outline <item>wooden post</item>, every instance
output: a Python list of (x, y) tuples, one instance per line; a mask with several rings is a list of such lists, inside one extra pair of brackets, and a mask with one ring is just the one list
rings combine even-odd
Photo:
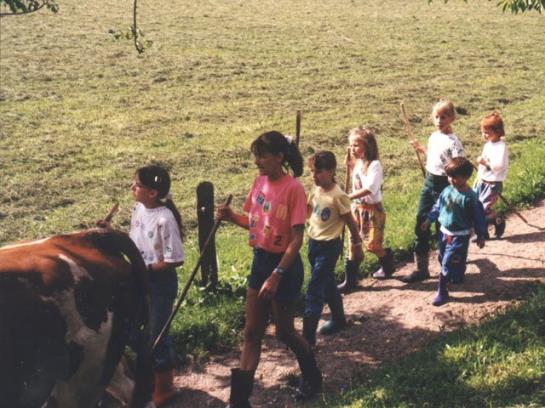
[(201, 270), (201, 285), (206, 286), (210, 291), (216, 288), (218, 280), (218, 269), (216, 253), (215, 238), (212, 239), (205, 251), (205, 245), (207, 238), (212, 230), (214, 225), (214, 188), (211, 182), (206, 181), (200, 183), (197, 187), (197, 208), (198, 230), (199, 250), (203, 254), (200, 266)]

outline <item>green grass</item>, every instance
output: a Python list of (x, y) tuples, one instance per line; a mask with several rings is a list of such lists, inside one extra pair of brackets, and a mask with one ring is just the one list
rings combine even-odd
[[(404, 100), (415, 133), (424, 143), (433, 128), (429, 119), (431, 107), (443, 95), (452, 99), (460, 112), (454, 126), (470, 158), (477, 158), (483, 145), (477, 128), (480, 118), (494, 108), (502, 111), (512, 162), (504, 193), (511, 202), (524, 207), (545, 195), (545, 120), (543, 16), (537, 14), (503, 15), (492, 2), (436, 2), (429, 6), (425, 0), (321, 0), (209, 1), (174, 3), (167, 6), (148, 1), (139, 2), (140, 27), (154, 45), (140, 56), (128, 41), (115, 41), (108, 30), (123, 31), (131, 24), (130, 5), (111, 0), (95, 3), (64, 0), (58, 14), (43, 13), (1, 20), (0, 36), (0, 245), (23, 239), (31, 239), (92, 226), (118, 199), (122, 208), (113, 225), (127, 230), (131, 200), (128, 188), (135, 168), (155, 160), (170, 169), (173, 181), (172, 192), (188, 227), (186, 266), (180, 270), (181, 286), (196, 261), (195, 224), (195, 186), (204, 179), (215, 183), (217, 202), (233, 192), (235, 207), (239, 207), (256, 173), (248, 147), (257, 134), (272, 128), (293, 134), (296, 109), (303, 110), (301, 150), (306, 158), (319, 148), (333, 150), (341, 163), (346, 144), (347, 129), (361, 124), (376, 130), (385, 173), (384, 204), (388, 213), (385, 242), (395, 249), (397, 258), (406, 257), (412, 240), (413, 218), (422, 177), (399, 118), (399, 103)], [(220, 230), (217, 240), (222, 291), (217, 297), (205, 295), (195, 287), (172, 326), (178, 354), (200, 356), (236, 344), (243, 302), (241, 298), (251, 257), (244, 232), (228, 225)], [(363, 269), (373, 270), (376, 258), (370, 255)], [(307, 173), (301, 179), (310, 188)], [(338, 179), (344, 182), (342, 167)]]
[(326, 396), (324, 405), (330, 407), (520, 407), (541, 407), (545, 405), (545, 288), (539, 286), (529, 301), (486, 321), (478, 327), (473, 327), (443, 336), (430, 344), (425, 349), (377, 371), (356, 374), (353, 383), (360, 384), (346, 391), (343, 396)]

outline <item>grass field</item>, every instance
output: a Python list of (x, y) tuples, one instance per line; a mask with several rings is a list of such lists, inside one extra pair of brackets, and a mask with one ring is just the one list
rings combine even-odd
[[(239, 207), (256, 173), (247, 147), (263, 131), (274, 129), (293, 134), (296, 109), (303, 110), (301, 149), (305, 158), (318, 149), (332, 149), (342, 163), (348, 128), (364, 124), (376, 130), (385, 171), (384, 200), (388, 215), (386, 240), (402, 257), (412, 240), (413, 218), (422, 177), (399, 118), (399, 103), (404, 100), (415, 132), (423, 143), (433, 129), (429, 118), (431, 107), (441, 96), (453, 99), (459, 114), (454, 126), (470, 158), (476, 158), (483, 146), (477, 128), (481, 116), (496, 108), (504, 117), (512, 164), (504, 195), (522, 206), (545, 194), (545, 118), (544, 17), (538, 13), (504, 14), (491, 2), (435, 2), (429, 6), (425, 0), (314, 0), (162, 2), (139, 1), (139, 25), (154, 45), (140, 56), (129, 41), (115, 40), (109, 31), (125, 31), (131, 23), (131, 3), (115, 1), (86, 2), (62, 0), (58, 14), (44, 13), (0, 20), (0, 244), (81, 229), (94, 224), (118, 199), (123, 207), (113, 225), (127, 229), (131, 199), (128, 188), (135, 168), (153, 160), (169, 167), (173, 177), (173, 193), (188, 226), (188, 265), (195, 263), (195, 187), (202, 180), (214, 181), (218, 202), (232, 192)], [(202, 354), (237, 341), (244, 282), (250, 258), (243, 231), (226, 226), (217, 237), (223, 295), (212, 297), (193, 289), (183, 314), (172, 325), (180, 353)], [(375, 257), (369, 256), (366, 268), (371, 268)], [(305, 174), (303, 181), (310, 188), (310, 180)]]

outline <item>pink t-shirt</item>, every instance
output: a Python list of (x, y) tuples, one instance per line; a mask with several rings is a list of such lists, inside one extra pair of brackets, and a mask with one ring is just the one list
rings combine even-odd
[(251, 190), (248, 194), (243, 205), (243, 210), (249, 214), (249, 245), (269, 252), (280, 253), (285, 251), (290, 240), (290, 232), (292, 226), (305, 224), (307, 207), (305, 191), (301, 183), (288, 174), (277, 180), (271, 182), (266, 175), (256, 177)]

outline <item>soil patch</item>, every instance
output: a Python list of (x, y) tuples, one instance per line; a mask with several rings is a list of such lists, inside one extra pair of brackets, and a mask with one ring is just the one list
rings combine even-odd
[[(344, 297), (345, 310), (350, 321), (349, 327), (340, 333), (331, 337), (318, 336), (316, 354), (324, 376), (324, 387), (327, 392), (338, 392), (349, 385), (354, 371), (377, 368), (381, 363), (397, 359), (421, 348), (442, 332), (455, 330), (464, 326), (477, 324), (483, 319), (524, 299), (530, 288), (538, 282), (545, 283), (545, 199), (534, 208), (522, 213), (530, 224), (525, 224), (514, 214), (508, 218), (506, 232), (501, 240), (489, 240), (483, 250), (471, 243), (465, 283), (458, 285), (450, 285), (451, 301), (442, 307), (434, 307), (430, 304), (436, 289), (439, 266), (435, 256), (430, 259), (432, 278), (424, 282), (407, 285), (396, 279), (381, 281), (366, 279), (361, 281), (359, 290)], [(187, 366), (180, 369), (175, 381), (182, 391), (169, 407), (224, 407), (229, 397), (230, 368), (237, 367), (240, 353), (238, 349), (223, 355), (212, 356), (209, 362), (203, 366)], [(295, 357), (274, 338), (273, 328), (269, 327), (264, 342), (251, 401), (254, 407), (295, 407), (286, 379), (290, 374), (298, 373)], [(411, 273), (414, 264), (398, 265), (395, 277)], [(296, 325), (300, 330), (301, 320), (296, 318)], [(325, 309), (324, 320), (330, 316)]]

